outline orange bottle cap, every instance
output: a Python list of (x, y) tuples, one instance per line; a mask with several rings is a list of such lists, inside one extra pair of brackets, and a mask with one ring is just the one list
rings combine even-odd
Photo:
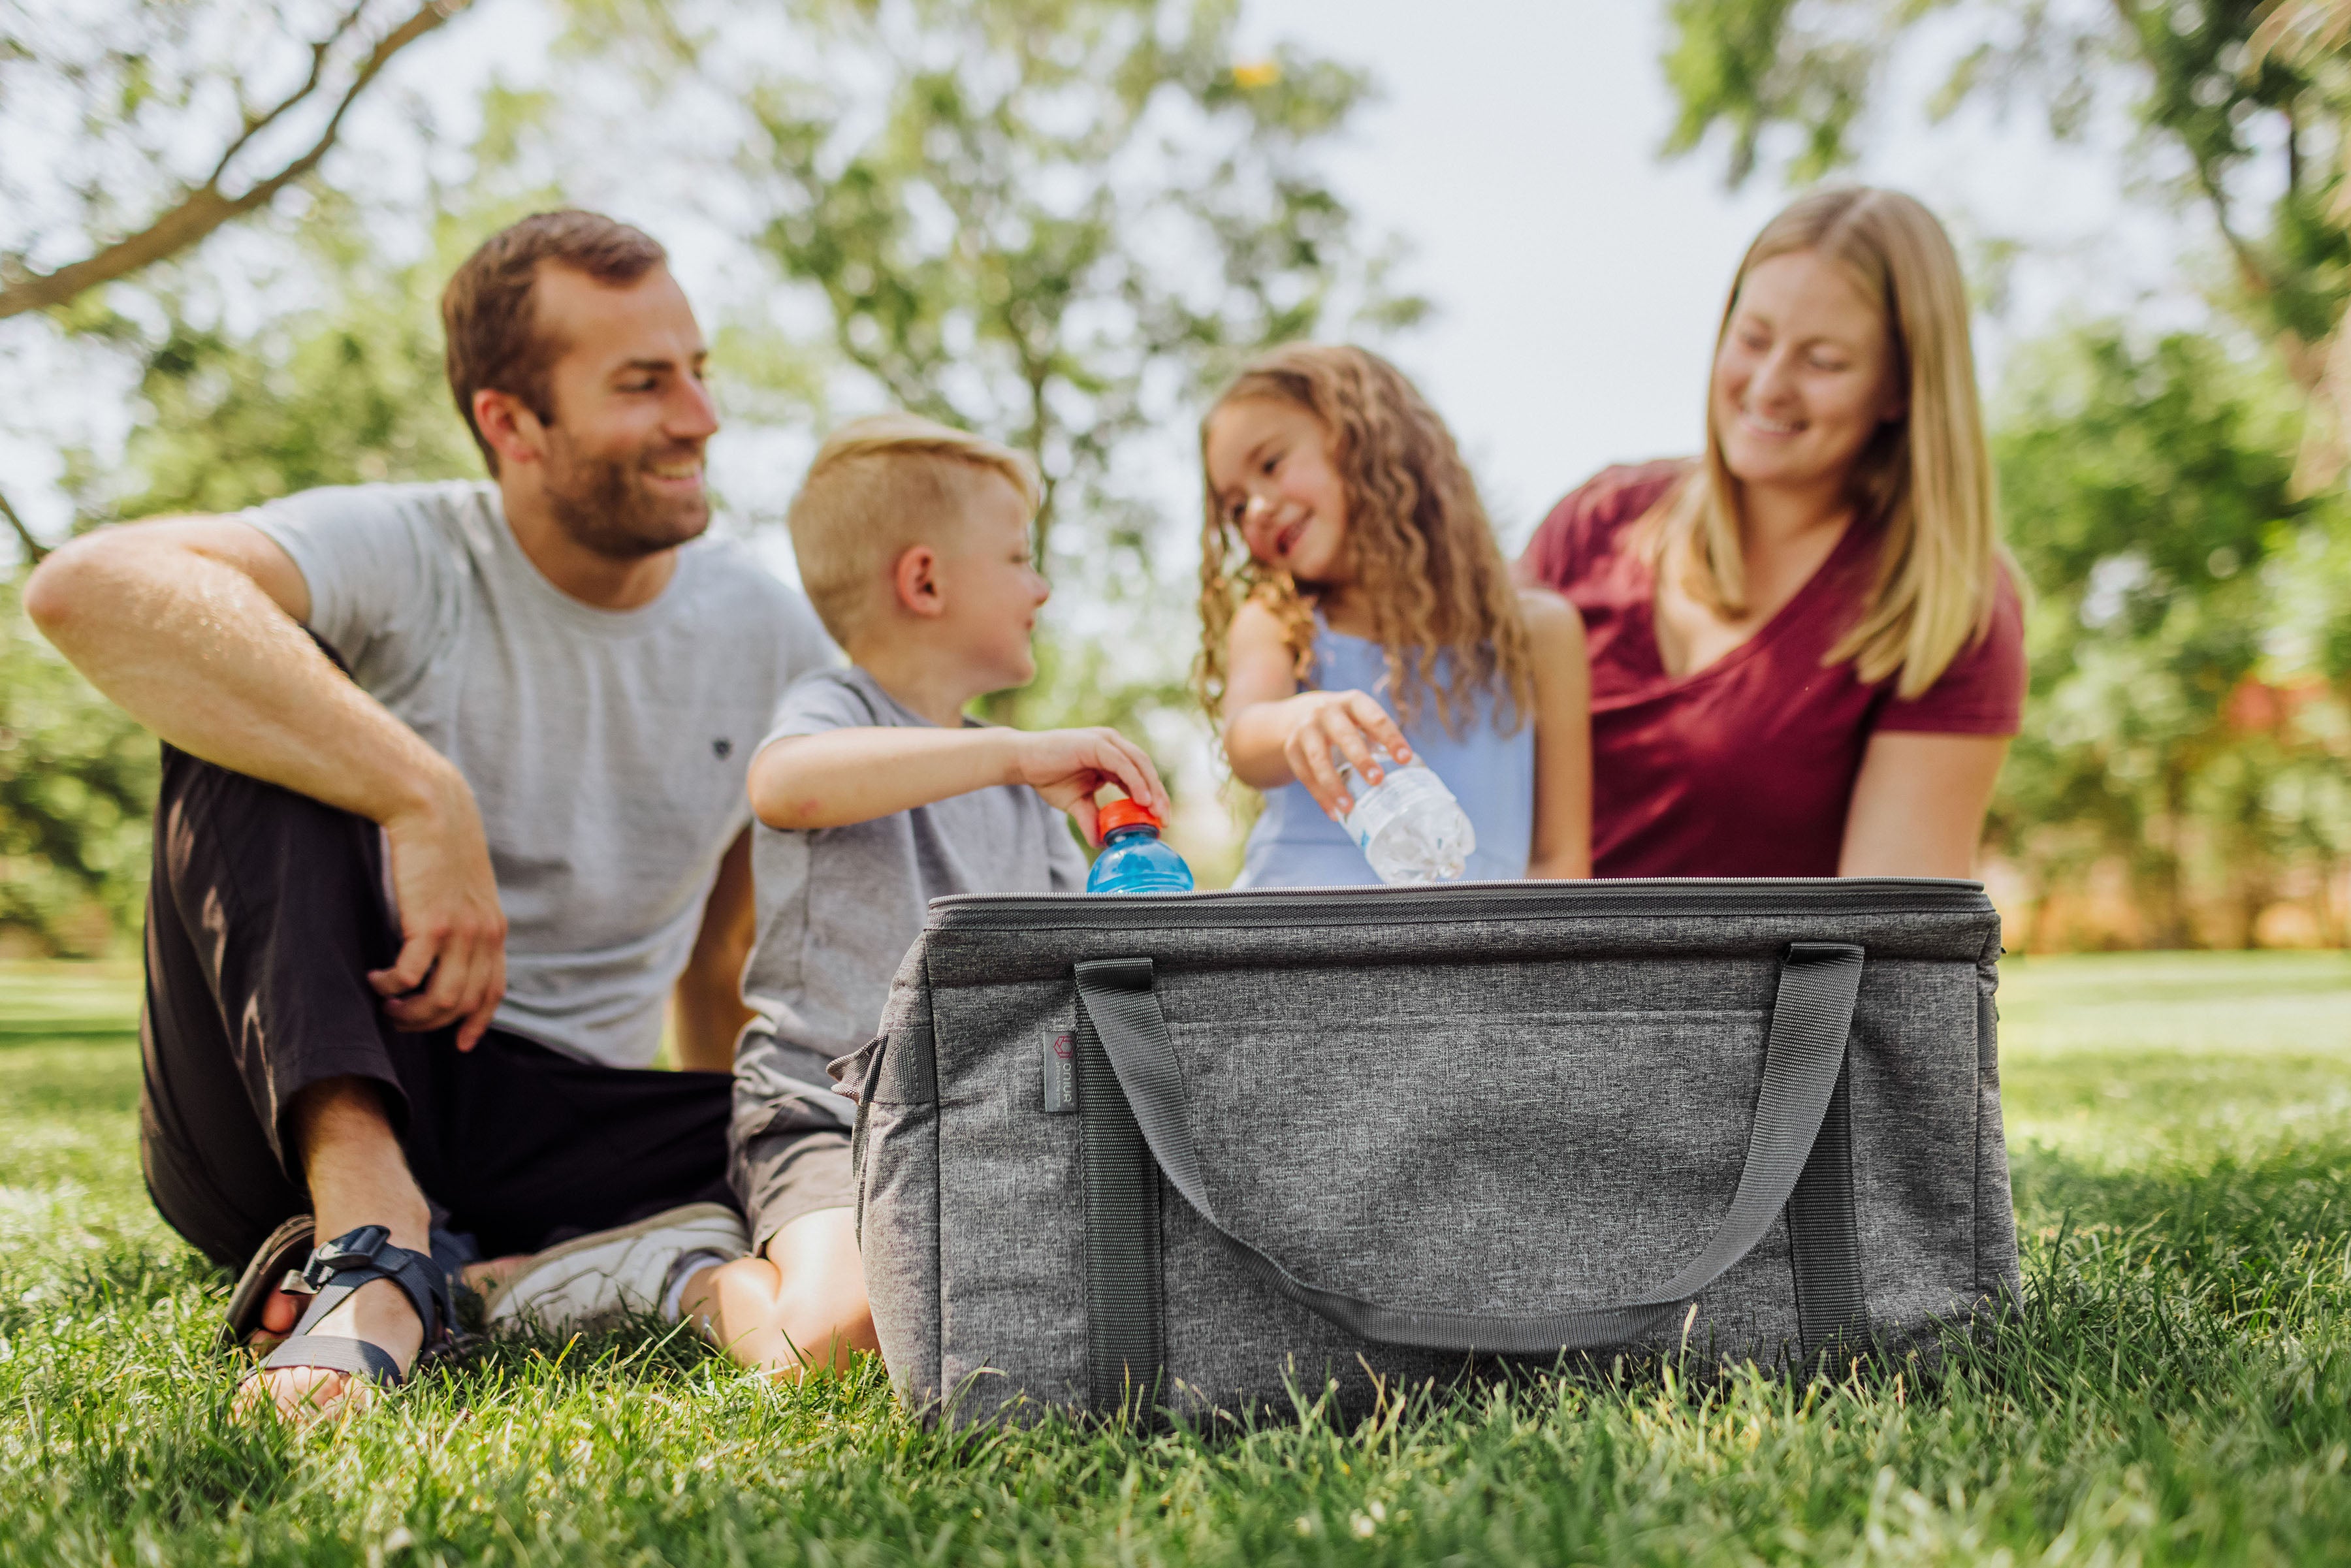
[(1103, 805), (1100, 810), (1098, 820), (1099, 831), (1105, 836), (1116, 830), (1139, 824), (1157, 829), (1163, 825), (1158, 816), (1138, 802), (1128, 799), (1121, 799)]

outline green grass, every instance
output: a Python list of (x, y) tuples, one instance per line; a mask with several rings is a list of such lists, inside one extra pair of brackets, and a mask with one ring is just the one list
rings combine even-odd
[(1755, 1377), (1692, 1387), (1664, 1370), (1606, 1385), (1545, 1379), (1515, 1394), (1415, 1400), (1356, 1426), (1305, 1413), (1217, 1441), (1043, 1431), (946, 1438), (902, 1420), (876, 1368), (846, 1384), (778, 1392), (689, 1346), (627, 1338), (506, 1346), (333, 1430), (295, 1435), (226, 1419), (231, 1368), (206, 1347), (224, 1283), (165, 1230), (146, 1205), (135, 1164), (135, 971), (0, 966), (0, 1563), (2330, 1563), (2351, 1557), (2351, 959), (2341, 955), (2200, 955), (2018, 960), (2005, 989), (2005, 1079), (2031, 1301), (2023, 1321), (1932, 1375), (1904, 1365), (1807, 1388)]

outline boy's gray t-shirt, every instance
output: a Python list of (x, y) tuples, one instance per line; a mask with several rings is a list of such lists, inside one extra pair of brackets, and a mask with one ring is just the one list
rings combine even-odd
[(690, 954), (722, 854), (748, 821), (747, 767), (778, 699), (797, 678), (838, 659), (805, 600), (736, 544), (705, 538), (681, 548), (674, 578), (652, 602), (632, 611), (603, 611), (569, 597), (544, 578), (514, 540), (494, 484), (459, 482), (312, 489), (244, 514), (289, 554), (311, 594), (310, 627), (346, 659), (357, 682), (459, 768), (478, 802), (507, 926), (506, 993), (495, 1024), (580, 1059), (624, 1067), (647, 1065), (658, 1051), (667, 998)]
[[(827, 1062), (862, 1045), (876, 1030), (893, 974), (922, 929), (928, 900), (947, 894), (1071, 891), (1082, 887), (1088, 866), (1064, 815), (1030, 787), (988, 787), (861, 823), (801, 832), (755, 826), (753, 857), (759, 931), (745, 978), (745, 1002), (759, 1013), (737, 1049), (737, 1135), (756, 1135), (788, 1099), (812, 1099), (829, 1110), (848, 1104), (827, 1095)], [(852, 666), (810, 675), (787, 693), (762, 743), (851, 727), (934, 726), (895, 701), (867, 672)]]

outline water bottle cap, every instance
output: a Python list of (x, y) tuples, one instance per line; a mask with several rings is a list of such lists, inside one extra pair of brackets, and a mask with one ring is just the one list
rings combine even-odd
[(1103, 805), (1100, 810), (1098, 821), (1099, 830), (1103, 836), (1123, 828), (1137, 825), (1145, 825), (1156, 830), (1163, 825), (1160, 819), (1147, 808), (1132, 800), (1121, 799)]

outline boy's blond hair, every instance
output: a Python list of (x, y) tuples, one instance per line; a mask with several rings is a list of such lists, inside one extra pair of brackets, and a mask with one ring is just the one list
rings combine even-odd
[(838, 428), (820, 447), (787, 516), (804, 591), (833, 639), (845, 645), (871, 614), (892, 565), (912, 545), (942, 543), (942, 531), (956, 527), (984, 478), (992, 475), (1011, 483), (1032, 510), (1040, 504), (1040, 487), (1036, 467), (1026, 455), (1000, 444), (909, 413), (890, 413), (858, 419)]

